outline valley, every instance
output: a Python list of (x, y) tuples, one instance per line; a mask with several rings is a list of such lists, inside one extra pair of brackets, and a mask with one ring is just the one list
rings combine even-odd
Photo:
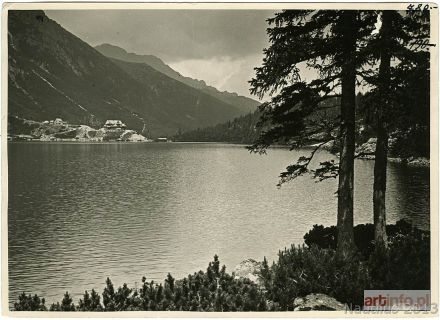
[(60, 118), (72, 123), (86, 123), (85, 119), (94, 118), (101, 122), (111, 119), (120, 119), (136, 132), (147, 128), (152, 138), (173, 135), (180, 131), (185, 131), (219, 124), (256, 109), (258, 101), (228, 93), (221, 93), (212, 87), (188, 85), (189, 80), (182, 77), (176, 80), (171, 68), (157, 67), (157, 63), (149, 65), (144, 61), (124, 61), (119, 59), (130, 60), (126, 56), (107, 57), (63, 28), (56, 22), (47, 17), (43, 11), (9, 11), (8, 51), (9, 61), (8, 94), (8, 115), (32, 121), (42, 122), (48, 119)]

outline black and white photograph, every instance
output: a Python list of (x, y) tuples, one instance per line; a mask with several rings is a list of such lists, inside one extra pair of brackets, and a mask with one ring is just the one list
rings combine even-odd
[(361, 316), (378, 313), (384, 316), (438, 316), (438, 8), (436, 3), (275, 3), (153, 3), (51, 3), (8, 3), (2, 9), (2, 311), (4, 315), (34, 317), (90, 316), (90, 312), (103, 312), (102, 316), (194, 317), (202, 313), (205, 317), (276, 316)]

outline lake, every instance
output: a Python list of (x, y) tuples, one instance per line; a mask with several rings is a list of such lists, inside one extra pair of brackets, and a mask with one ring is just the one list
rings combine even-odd
[[(275, 260), (279, 250), (293, 243), (301, 244), (305, 233), (315, 224), (332, 225), (336, 223), (337, 197), (337, 179), (316, 183), (310, 176), (302, 177), (277, 189), (278, 174), (299, 156), (310, 151), (290, 152), (285, 149), (271, 149), (266, 156), (252, 155), (241, 145), (182, 143), (8, 143), (9, 177), (8, 229), (9, 243), (9, 299), (15, 301), (22, 291), (44, 296), (49, 304), (56, 300), (60, 302), (65, 291), (73, 293), (75, 303), (85, 290), (96, 289), (101, 294), (108, 276), (117, 287), (126, 282), (131, 286), (140, 286), (142, 275), (149, 280), (163, 281), (168, 272), (178, 278), (205, 268), (215, 254), (219, 255), (221, 263), (231, 272), (237, 264), (248, 258)], [(404, 218), (424, 229), (429, 228), (429, 168), (411, 168), (390, 162), (388, 171), (387, 210), (389, 224)], [(373, 223), (372, 207), (373, 161), (356, 160), (355, 223)], [(326, 151), (316, 154), (317, 161), (332, 158)]]

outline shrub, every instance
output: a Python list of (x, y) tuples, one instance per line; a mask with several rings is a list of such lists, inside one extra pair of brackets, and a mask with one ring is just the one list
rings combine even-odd
[(90, 295), (86, 290), (83, 297), (84, 298), (79, 300), (78, 309), (78, 311), (103, 311), (103, 309), (100, 302), (100, 297), (98, 293), (93, 289), (92, 290)]
[(405, 158), (409, 158), (414, 156), (423, 157), (430, 157), (430, 152), (429, 125), (427, 126), (416, 126), (410, 128), (404, 132), (398, 132), (395, 134), (393, 134), (393, 142), (390, 146), (390, 155)]
[(268, 300), (273, 302), (273, 309), (288, 310), (293, 309), (293, 300), (297, 297), (303, 297), (312, 293), (324, 293), (352, 306), (363, 304), (363, 290), (371, 289), (420, 290), (430, 288), (430, 241), (429, 233), (415, 228), (403, 220), (387, 227), (389, 249), (374, 249), (374, 228), (372, 224), (359, 225), (354, 228), (356, 244), (359, 250), (359, 254), (345, 261), (340, 260), (336, 254), (337, 232), (335, 226), (327, 227), (315, 225), (304, 237), (307, 246), (297, 247), (293, 246), (279, 253), (278, 261), (269, 267), (266, 260), (263, 261), (261, 272), (262, 281), (267, 291)]
[[(315, 245), (321, 248), (327, 248), (335, 250), (337, 245), (337, 230), (336, 226), (325, 227), (321, 225), (314, 225), (312, 229), (304, 235), (304, 240), (306, 245), (310, 246)], [(361, 253), (363, 257), (368, 258), (371, 253), (374, 249), (374, 226), (371, 224), (361, 224), (354, 227), (354, 238), (357, 249)]]
[(426, 290), (430, 289), (430, 235), (419, 230), (403, 234), (399, 233), (390, 238), (388, 250), (376, 249), (370, 257), (369, 262), (370, 273), (375, 275), (371, 285), (373, 289), (416, 290)]
[(50, 311), (75, 311), (76, 309), (75, 304), (74, 306), (73, 300), (70, 296), (68, 292), (66, 292), (62, 300), (61, 305), (59, 302), (51, 304)]
[(271, 267), (269, 273), (267, 270), (263, 271), (265, 264), (263, 263), (262, 273), (263, 281), (266, 287), (268, 299), (274, 302), (274, 308), (281, 310), (293, 310), (293, 300), (297, 297), (303, 297), (312, 293), (323, 293), (332, 296), (344, 303), (361, 304), (363, 299), (363, 291), (358, 289), (365, 288), (369, 282), (367, 269), (365, 265), (358, 256), (353, 257), (347, 260), (341, 260), (336, 256), (336, 252), (332, 249), (323, 249), (316, 246), (308, 247), (292, 246), (291, 248), (279, 252), (278, 261)]
[(45, 305), (45, 300), (44, 298), (40, 299), (37, 295), (31, 296), (30, 294), (26, 295), (23, 291), (23, 293), (19, 295), (18, 300), (19, 301), (14, 303), (14, 310), (19, 311), (47, 311), (47, 309)]
[[(100, 297), (93, 289), (90, 294), (86, 291), (83, 297), (75, 307), (67, 291), (61, 303), (57, 302), (51, 305), (50, 311), (131, 311), (142, 310), (165, 311), (179, 310), (184, 311), (263, 311), (267, 309), (266, 302), (264, 294), (258, 286), (248, 279), (235, 279), (234, 275), (227, 274), (225, 265), (221, 269), (218, 256), (214, 256), (214, 260), (209, 263), (206, 272), (201, 271), (177, 281), (169, 273), (163, 284), (158, 284), (152, 281), (148, 282), (144, 276), (142, 280), (142, 286), (139, 290), (130, 288), (125, 284), (116, 290), (108, 277), (102, 294), (103, 306), (100, 302)], [(44, 310), (44, 298), (41, 308), (41, 302), (38, 297), (28, 297), (23, 293), (19, 298), (19, 302), (15, 304), (15, 310)]]
[[(260, 272), (261, 287), (247, 278), (236, 279), (234, 274), (227, 274), (225, 265), (220, 268), (220, 262), (216, 254), (205, 271), (199, 271), (180, 280), (175, 279), (169, 273), (163, 283), (148, 282), (143, 276), (142, 285), (139, 290), (130, 288), (125, 284), (116, 290), (108, 277), (102, 295), (103, 305), (98, 293), (92, 290), (90, 295), (87, 291), (76, 307), (67, 291), (62, 301), (51, 305), (50, 311), (132, 311), (141, 310), (164, 311), (282, 311), (293, 310), (293, 300), (314, 293), (326, 294), (350, 306), (363, 306), (363, 291), (369, 289), (421, 290), (430, 288), (430, 240), (429, 233), (414, 228), (403, 220), (387, 227), (389, 245), (387, 249), (374, 248), (372, 224), (355, 226), (355, 240), (360, 252), (348, 259), (343, 260), (336, 255), (336, 227), (315, 226), (304, 237), (307, 246), (294, 246), (279, 252), (278, 260), (270, 266), (264, 257)], [(18, 311), (46, 311), (44, 299), (22, 293), (13, 308)]]
[(313, 225), (313, 228), (304, 235), (304, 241), (306, 245), (310, 247), (310, 246), (315, 245), (319, 247), (325, 249), (336, 249), (337, 241), (337, 231), (336, 226), (325, 227), (322, 225)]
[[(325, 248), (336, 249), (337, 241), (337, 230), (336, 226), (325, 227), (321, 225), (314, 225), (312, 229), (304, 235), (304, 243), (309, 246), (315, 245), (321, 248)], [(354, 227), (354, 238), (357, 249), (365, 259), (369, 258), (375, 248), (374, 243), (374, 224), (360, 224)], [(387, 225), (386, 228), (390, 243), (394, 237), (410, 236), (418, 238), (421, 237), (426, 237), (430, 233), (415, 228), (409, 223), (404, 220), (400, 220), (394, 225)]]

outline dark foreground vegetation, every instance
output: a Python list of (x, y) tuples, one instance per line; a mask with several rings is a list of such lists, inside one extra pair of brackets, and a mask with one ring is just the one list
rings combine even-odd
[(346, 304), (350, 308), (363, 305), (363, 289), (404, 289), (421, 290), (430, 288), (430, 238), (429, 233), (414, 228), (403, 220), (396, 224), (387, 226), (389, 237), (388, 249), (374, 249), (374, 229), (372, 224), (355, 226), (355, 242), (359, 250), (354, 256), (344, 259), (336, 254), (337, 233), (335, 227), (325, 227), (316, 225), (304, 236), (305, 246), (292, 246), (279, 252), (278, 260), (269, 265), (266, 259), (262, 261), (258, 284), (246, 278), (235, 278), (234, 273), (230, 274), (226, 272), (226, 266), (221, 266), (217, 255), (208, 265), (206, 271), (200, 271), (179, 280), (174, 279), (170, 273), (161, 285), (142, 277), (142, 285), (140, 289), (130, 288), (126, 284), (116, 289), (108, 277), (101, 295), (94, 289), (90, 292), (86, 291), (76, 304), (67, 291), (61, 301), (46, 307), (44, 298), (22, 293), (14, 304), (14, 310), (19, 311), (139, 311), (143, 310), (158, 311), (286, 311), (294, 309), (293, 299), (313, 293), (324, 293)]

